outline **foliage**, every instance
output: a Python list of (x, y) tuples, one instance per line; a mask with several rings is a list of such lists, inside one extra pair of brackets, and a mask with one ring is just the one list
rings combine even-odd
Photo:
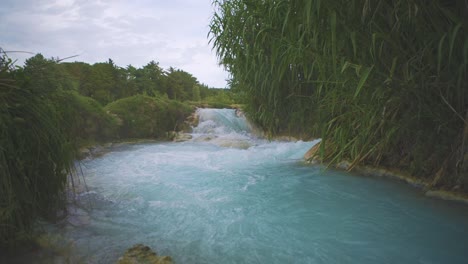
[(238, 103), (238, 101), (234, 93), (228, 89), (213, 89), (211, 95), (207, 96), (205, 99), (206, 102), (215, 102), (225, 104), (233, 104)]
[(167, 75), (167, 96), (171, 99), (182, 101), (191, 100), (193, 99), (193, 90), (198, 84), (195, 77), (190, 74), (186, 72), (181, 70), (177, 70), (171, 67)]
[(199, 101), (204, 98), (210, 93), (210, 89), (204, 84), (200, 84), (196, 78), (189, 73), (182, 70), (170, 67), (167, 72), (161, 68), (157, 62), (151, 61), (143, 67), (139, 68), (129, 65), (125, 68), (115, 65), (111, 59), (105, 63), (96, 63), (92, 65), (80, 62), (66, 63), (59, 64), (70, 76), (74, 88), (82, 95), (93, 98), (103, 105), (105, 105), (119, 99), (139, 94), (151, 96), (166, 96), (170, 99), (181, 101), (185, 101), (190, 100)]
[(81, 94), (94, 99), (104, 105), (119, 98), (127, 96), (126, 86), (127, 78), (125, 70), (115, 65), (113, 61), (109, 58), (108, 62), (102, 63), (96, 63), (92, 65), (80, 62), (59, 64), (64, 69), (73, 77), (74, 85)]
[(166, 93), (165, 90), (166, 85), (165, 74), (162, 68), (160, 68), (158, 63), (151, 61), (141, 69), (137, 69), (130, 65), (126, 68), (127, 80), (127, 91), (126, 95), (131, 96), (137, 94), (144, 94), (152, 96), (160, 95)]
[(40, 53), (25, 61), (25, 67), (13, 67), (12, 62), (0, 48), (0, 219), (0, 246), (11, 246), (31, 236), (34, 222), (39, 217), (46, 218), (53, 217), (57, 209), (63, 205), (63, 193), (68, 174), (72, 168), (77, 149), (83, 145), (123, 138), (165, 138), (167, 132), (183, 128), (185, 118), (195, 109), (191, 106), (171, 99), (201, 101), (207, 96), (213, 94), (207, 86), (198, 82), (195, 77), (184, 71), (171, 68), (166, 73), (154, 60), (138, 69), (130, 65), (126, 68), (117, 67), (111, 59), (107, 62), (90, 65), (82, 62), (61, 63), (57, 60), (44, 58)]
[(202, 100), (200, 105), (204, 107), (217, 108), (232, 108), (234, 104), (235, 105), (240, 103), (241, 99), (238, 97), (236, 93), (234, 93), (229, 89), (211, 89), (209, 95), (208, 95)]
[(327, 148), (327, 159), (333, 161), (348, 159), (354, 164), (367, 163), (401, 168), (426, 178), (442, 173), (445, 177), (434, 177), (434, 185), (463, 186), (468, 189), (468, 178), (465, 173), (458, 173), (458, 165), (463, 162), (463, 129), (467, 122), (465, 118), (468, 102), (467, 83), (468, 69), (468, 8), (463, 1), (384, 0), (366, 1), (329, 0), (271, 1), (234, 0), (230, 1), (214, 1), (216, 11), (210, 25), (211, 41), (222, 63), (233, 76), (232, 87), (245, 93), (248, 114), (272, 134), (287, 131), (323, 137), (322, 151)]
[(116, 116), (121, 124), (119, 134), (123, 138), (165, 138), (168, 131), (172, 131), (180, 129), (184, 123), (185, 118), (195, 109), (178, 101), (168, 99), (161, 97), (152, 97), (144, 95), (136, 95), (131, 97), (120, 99), (106, 106), (105, 110)]
[[(37, 56), (27, 62), (24, 72), (15, 72), (10, 67), (10, 62), (4, 54), (0, 62), (0, 197), (0, 246), (12, 245), (29, 236), (34, 222), (38, 216), (47, 217), (53, 216), (56, 210), (62, 205), (61, 192), (66, 183), (68, 173), (72, 167), (73, 153), (70, 145), (60, 126), (58, 110), (51, 99), (52, 94), (67, 86), (62, 82), (55, 82), (54, 77), (58, 77), (54, 62)], [(20, 88), (15, 80), (19, 74), (25, 81)], [(52, 70), (48, 74), (44, 74), (47, 69)], [(37, 86), (31, 85), (37, 82)]]
[(118, 138), (118, 124), (116, 118), (106, 113), (101, 105), (95, 100), (89, 97), (83, 96), (74, 91), (67, 91), (54, 96), (53, 100), (56, 105), (60, 106), (60, 123), (64, 128), (64, 132), (70, 139), (75, 149), (78, 149), (80, 146), (92, 143), (108, 141)]

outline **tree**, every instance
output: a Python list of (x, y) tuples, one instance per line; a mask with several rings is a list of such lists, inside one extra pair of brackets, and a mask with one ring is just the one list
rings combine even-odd
[(46, 59), (42, 54), (38, 54), (25, 61), (25, 65), (22, 71), (23, 76), (22, 81), (22, 86), (29, 89), (33, 92), (39, 94), (48, 93), (60, 90), (69, 90), (73, 89), (73, 85), (70, 76), (66, 70), (55, 61), (51, 59)]
[(199, 84), (196, 78), (189, 73), (179, 69), (175, 69), (170, 66), (167, 76), (168, 81), (167, 82), (167, 89), (169, 98), (181, 101), (187, 100), (191, 100), (193, 97), (193, 87)]
[(150, 96), (155, 96), (159, 94), (163, 94), (166, 93), (165, 84), (164, 86), (166, 77), (163, 69), (159, 67), (159, 63), (152, 60), (141, 69), (139, 71), (140, 74), (138, 75), (137, 80), (140, 94), (146, 94)]
[(192, 94), (193, 94), (192, 99), (192, 100), (197, 102), (201, 100), (200, 91), (200, 86), (198, 85), (194, 85), (192, 89), (193, 89)]
[(94, 99), (104, 105), (117, 99), (125, 96), (127, 92), (126, 90), (127, 84), (127, 74), (125, 70), (115, 65), (110, 58), (109, 61), (105, 63), (96, 63), (90, 67), (84, 67), (80, 82), (79, 89), (81, 93)]

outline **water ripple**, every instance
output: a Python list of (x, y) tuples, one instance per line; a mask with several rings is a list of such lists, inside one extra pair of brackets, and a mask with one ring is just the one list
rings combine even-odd
[[(68, 228), (62, 233), (74, 242), (79, 258), (91, 263), (113, 263), (127, 247), (137, 243), (148, 244), (162, 255), (171, 255), (178, 264), (189, 263), (468, 263), (468, 211), (466, 206), (427, 198), (408, 186), (388, 180), (351, 175), (314, 166), (307, 166), (297, 161), (315, 142), (268, 142), (251, 137), (249, 149), (241, 149), (194, 141), (181, 143), (141, 144), (119, 148), (99, 158), (84, 161), (83, 168), (91, 191), (80, 196), (77, 203), (89, 216), (89, 223)], [(204, 111), (214, 119), (202, 119), (206, 126), (198, 133), (231, 133), (245, 128), (230, 110), (215, 112)], [(231, 125), (236, 129), (218, 128)], [(239, 138), (246, 137), (246, 133), (240, 133)]]

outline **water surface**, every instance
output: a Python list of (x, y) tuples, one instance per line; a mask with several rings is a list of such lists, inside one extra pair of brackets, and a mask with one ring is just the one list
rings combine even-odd
[(178, 264), (189, 263), (468, 263), (468, 206), (426, 197), (419, 191), (407, 185), (391, 180), (353, 175), (302, 163), (302, 156), (315, 142), (270, 142), (251, 135), (249, 126), (242, 117), (237, 117), (233, 110), (219, 110), (205, 109), (200, 112), (200, 125), (194, 129), (193, 139), (188, 142), (139, 144), (116, 147), (104, 156), (82, 162), (83, 171), (90, 191), (80, 195), (67, 224), (53, 230), (70, 243), (75, 259), (88, 263), (113, 263), (126, 249), (137, 243), (144, 243), (162, 255), (170, 255)]

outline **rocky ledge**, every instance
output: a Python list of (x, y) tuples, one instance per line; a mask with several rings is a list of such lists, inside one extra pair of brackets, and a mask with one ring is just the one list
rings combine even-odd
[(151, 250), (151, 248), (142, 244), (137, 244), (127, 250), (123, 256), (118, 259), (117, 264), (173, 264), (171, 257), (167, 256), (158, 256), (155, 252)]

